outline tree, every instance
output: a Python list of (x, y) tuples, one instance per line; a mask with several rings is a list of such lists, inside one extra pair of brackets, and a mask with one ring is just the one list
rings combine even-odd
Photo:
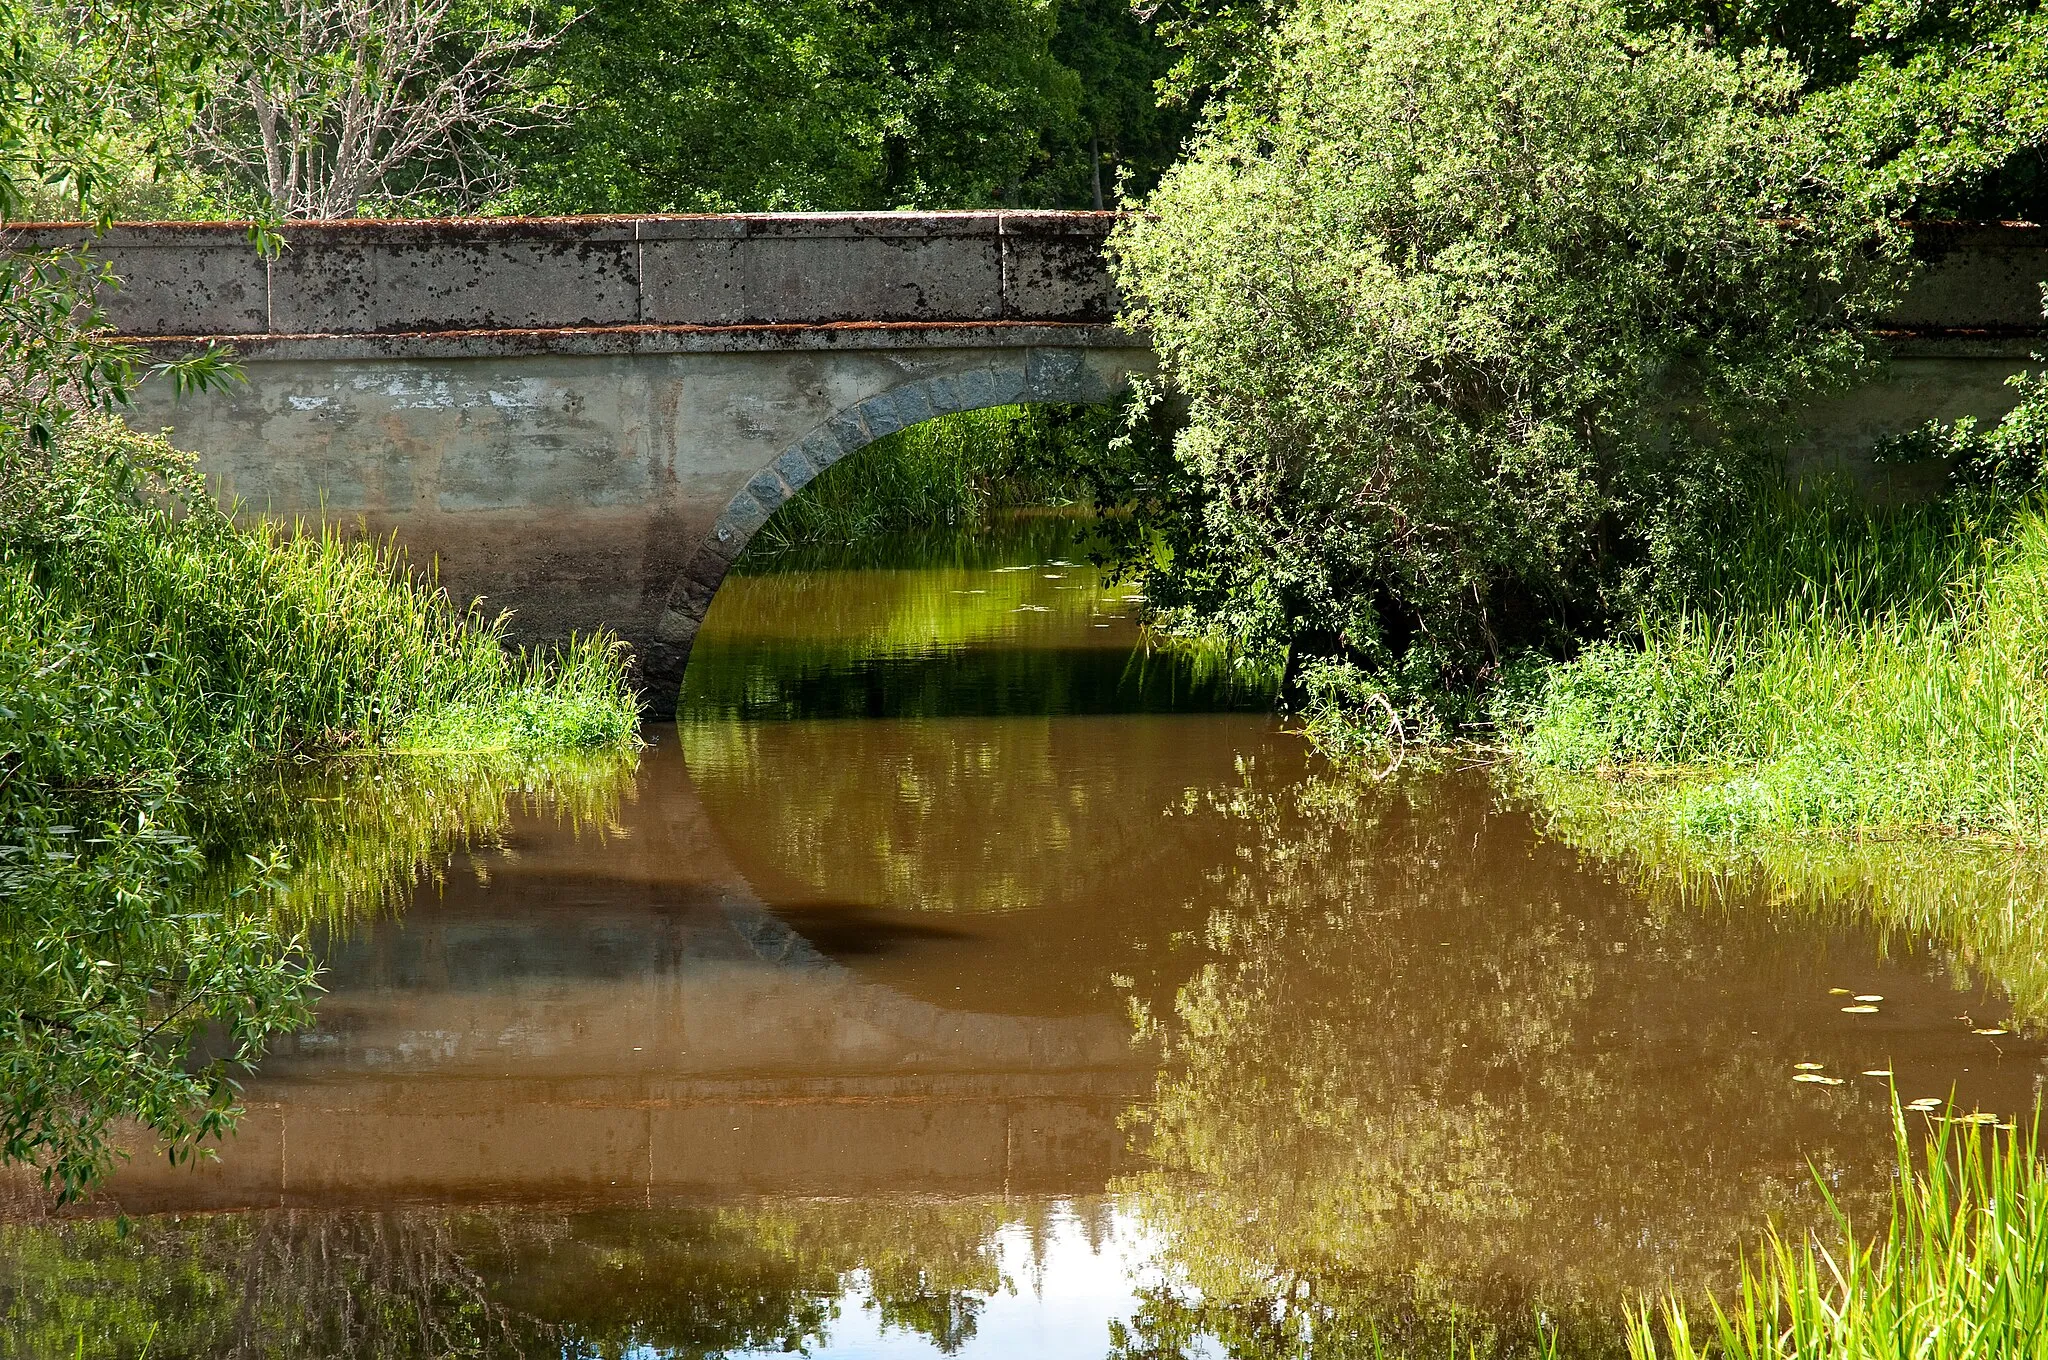
[(396, 210), (469, 211), (505, 185), (504, 139), (552, 116), (555, 108), (531, 87), (531, 63), (560, 36), (533, 8), (495, 13), (452, 0), (268, 0), (247, 33), (246, 56), (223, 65), (190, 135), (202, 161), (226, 180), (231, 199), (253, 197), (260, 213), (289, 218), (333, 218)]
[(1126, 0), (1063, 0), (1051, 48), (1056, 60), (1079, 76), (1080, 97), (1074, 121), (1048, 127), (1043, 134), (1048, 164), (1027, 187), (1033, 201), (1047, 206), (1103, 208), (1113, 206), (1120, 188), (1134, 195), (1149, 192), (1176, 156), (1194, 121), (1194, 110), (1185, 104), (1163, 105), (1159, 88), (1171, 70), (1174, 54)]
[(1207, 489), (1202, 525), (1213, 555), (1173, 583), (1180, 599), (1249, 636), (1348, 659), (1379, 676), (1468, 682), (1516, 646), (1553, 643), (1632, 606), (1686, 547), (1689, 514), (1739, 493), (1807, 394), (1843, 381), (1865, 358), (1857, 330), (1895, 284), (1884, 227), (1813, 170), (1824, 157), (1795, 113), (1801, 74), (1779, 55), (1720, 55), (1684, 32), (1636, 33), (1606, 0), (1320, 0), (1301, 9), (1277, 40), (1271, 75), (1235, 98), (1112, 243), (1131, 322), (1152, 332), (1165, 377), (1189, 403), (1176, 451)]
[(594, 0), (545, 61), (551, 90), (577, 111), (561, 126), (521, 135), (512, 146), (521, 182), (497, 204), (510, 211), (723, 211), (1084, 206), (1113, 194), (1121, 168), (1147, 188), (1176, 152), (1188, 122), (1186, 112), (1158, 110), (1154, 88), (1170, 57), (1120, 0), (880, 0)]
[(103, 203), (139, 173), (161, 168), (183, 149), (177, 137), (205, 85), (199, 72), (229, 45), (250, 0), (20, 0), (0, 10), (0, 222), (16, 218), (30, 205)]

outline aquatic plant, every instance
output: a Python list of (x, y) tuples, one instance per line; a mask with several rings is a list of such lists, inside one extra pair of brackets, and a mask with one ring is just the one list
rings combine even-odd
[(1879, 1235), (1858, 1234), (1848, 1214), (1830, 1200), (1833, 1240), (1770, 1228), (1754, 1254), (1743, 1258), (1739, 1291), (1731, 1302), (1694, 1305), (1675, 1299), (1631, 1313), (1627, 1326), (1633, 1360), (1866, 1360), (1950, 1360), (2041, 1355), (2048, 1346), (2048, 1181), (2038, 1157), (2037, 1124), (1999, 1137), (1963, 1120), (1938, 1118), (1916, 1157), (1905, 1114), (1894, 1108), (1893, 1122), (1898, 1160), (1887, 1225)]

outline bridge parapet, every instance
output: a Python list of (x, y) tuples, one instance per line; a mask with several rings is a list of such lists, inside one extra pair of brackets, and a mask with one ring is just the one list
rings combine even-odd
[(122, 224), (96, 240), (79, 224), (25, 227), (16, 232), (16, 249), (90, 243), (124, 283), (103, 302), (114, 328), (137, 337), (361, 336), (488, 331), (538, 331), (912, 323), (1105, 325), (1113, 320), (1117, 302), (1102, 255), (1115, 213), (1004, 211), (322, 222), (288, 226), (284, 253), (265, 261), (246, 241), (246, 224)]

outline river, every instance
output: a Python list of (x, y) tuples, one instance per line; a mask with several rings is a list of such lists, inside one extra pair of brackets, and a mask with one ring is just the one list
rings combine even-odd
[(637, 770), (565, 793), (541, 780), (490, 794), (499, 820), (405, 860), (400, 896), (324, 917), (319, 1017), (246, 1083), (246, 1119), (215, 1162), (175, 1168), (141, 1154), (87, 1205), (58, 1216), (19, 1182), (0, 1203), (0, 1356), (703, 1356), (1291, 1356), (1516, 1354), (1547, 1330), (1572, 1354), (1614, 1353), (1621, 1307), (1647, 1289), (1716, 1287), (1762, 1223), (1818, 1221), (1821, 1183), (1862, 1216), (1880, 1206), (1892, 1155), (1888, 1086), (2010, 1118), (2034, 1105), (2045, 1047), (2002, 1030), (2006, 998), (1949, 954), (1768, 886), (1672, 889), (1650, 872), (1576, 851), (1480, 769), (1419, 761), (1378, 782), (1325, 768), (1269, 709), (1270, 675), (1148, 646), (1131, 589), (1102, 582), (1065, 519), (1024, 516), (968, 541), (916, 537), (750, 564), (724, 586), (696, 644), (677, 724), (653, 728)]

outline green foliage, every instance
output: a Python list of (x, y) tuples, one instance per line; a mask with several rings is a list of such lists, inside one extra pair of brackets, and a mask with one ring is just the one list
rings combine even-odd
[(1112, 410), (1014, 405), (956, 413), (914, 425), (864, 447), (823, 473), (775, 514), (750, 543), (750, 553), (777, 553), (805, 543), (846, 543), (908, 529), (956, 529), (982, 524), (991, 512), (1008, 506), (1068, 504), (1079, 498), (1076, 471), (1103, 457), (1116, 417)]
[[(843, 1310), (872, 1313), (889, 1332), (926, 1338), (944, 1354), (972, 1341), (985, 1300), (1031, 1284), (1002, 1261), (997, 1236), (1006, 1229), (1041, 1239), (1061, 1229), (1043, 1202), (980, 1198), (913, 1197), (900, 1200), (773, 1200), (750, 1205), (558, 1210), (535, 1206), (490, 1209), (402, 1208), (380, 1212), (273, 1209), (244, 1213), (152, 1216), (128, 1227), (94, 1218), (0, 1226), (0, 1358), (34, 1360), (70, 1355), (82, 1337), (95, 1360), (208, 1360), (226, 1354), (305, 1357), (362, 1356), (385, 1360), (529, 1360), (537, 1356), (609, 1357), (644, 1354), (676, 1358), (814, 1352), (824, 1346)], [(1058, 1206), (1101, 1225), (1107, 1207), (1084, 1202)]]
[(1144, 1036), (1161, 1046), (1157, 1086), (1132, 1112), (1147, 1161), (1115, 1184), (1159, 1246), (1118, 1356), (1176, 1355), (1175, 1340), (1214, 1335), (1213, 1354), (1248, 1357), (1611, 1356), (1624, 1350), (1618, 1302), (1651, 1288), (1701, 1289), (1722, 1276), (1730, 1245), (1769, 1217), (1793, 1229), (1829, 1221), (1807, 1158), (1823, 1163), (1833, 1192), (1860, 1210), (1883, 1204), (1887, 1134), (1870, 1087), (1821, 1103), (1785, 1077), (1793, 1053), (1853, 1070), (1856, 1040), (1821, 1054), (1813, 1046), (1833, 1042), (1784, 1010), (1785, 995), (1820, 989), (1842, 959), (1838, 935), (1785, 928), (1755, 899), (1659, 899), (1589, 868), (1573, 848), (1500, 805), (1487, 781), (1450, 774), (1369, 781), (1301, 772), (1267, 759), (1230, 784), (1209, 783), (1169, 817), (1202, 828), (1204, 865), (1231, 865), (1194, 888), (1193, 914), (1131, 988)]
[[(2048, 73), (2048, 20), (2031, 0), (1748, 0), (1627, 0), (1625, 21), (1636, 34), (1656, 35), (1676, 26), (1729, 55), (1786, 54), (1801, 72), (1802, 119), (1814, 147), (1813, 172), (1875, 208), (1908, 216), (2042, 219), (2048, 212), (2048, 116), (2037, 94)], [(1274, 78), (1273, 36), (1305, 7), (1297, 0), (1168, 0), (1156, 10), (1159, 37), (1181, 54), (1165, 86), (1181, 100), (1259, 88)]]
[(1942, 461), (1951, 494), (1996, 505), (2024, 498), (2048, 481), (2048, 370), (2014, 373), (2005, 383), (2019, 394), (2017, 404), (1988, 431), (1979, 431), (1975, 417), (1963, 417), (1951, 423), (1932, 420), (1912, 431), (1881, 442), (1875, 453), (1880, 462)]
[(1186, 120), (1158, 110), (1150, 89), (1165, 63), (1164, 52), (1121, 0), (970, 0), (892, 0), (884, 5), (825, 0), (598, 0), (582, 12), (543, 64), (555, 97), (575, 110), (561, 127), (535, 129), (512, 140), (519, 185), (498, 202), (502, 210), (528, 212), (760, 211), (989, 207), (999, 204), (1089, 205), (1096, 181), (1089, 155), (1098, 152), (1109, 189), (1122, 166), (1148, 186), (1177, 147)]
[(209, 63), (232, 43), (231, 33), (248, 18), (255, 0), (19, 0), (0, 10), (0, 222), (19, 217), (29, 208), (44, 210), (87, 204), (93, 209), (166, 202), (165, 178), (175, 180), (184, 127), (207, 88)]
[(1709, 839), (1687, 834), (1656, 813), (1667, 782), (1652, 772), (1617, 781), (1520, 761), (1495, 775), (1517, 799), (1538, 810), (1543, 833), (1607, 864), (1660, 914), (1697, 911), (1722, 916), (1748, 902), (1795, 908), (1798, 920), (1819, 929), (1876, 931), (1887, 954), (1908, 955), (1927, 949), (1938, 951), (1958, 992), (1995, 985), (2003, 996), (1985, 1001), (2000, 1024), (2035, 1026), (2048, 1020), (2048, 960), (2039, 943), (2048, 933), (2048, 862), (1998, 846), (1916, 837), (1878, 837)]
[(95, 782), (132, 767), (220, 777), (282, 755), (443, 739), (446, 725), (474, 726), (481, 710), (504, 703), (505, 723), (489, 744), (534, 743), (565, 733), (582, 745), (630, 742), (637, 720), (617, 644), (601, 635), (575, 641), (558, 660), (509, 654), (500, 640), (502, 624), (454, 609), (443, 593), (409, 575), (393, 552), (327, 532), (303, 536), (265, 522), (239, 528), (216, 506), (192, 466), (160, 440), (136, 436), (110, 421), (77, 424), (38, 491), (32, 531), (0, 545), (0, 622), (11, 664), (63, 678), (59, 697), (106, 691), (125, 716), (124, 758), (96, 755), (86, 724), (62, 709), (24, 719), (22, 777), (44, 787)]
[(1854, 16), (1825, 64), (1840, 67), (1854, 61), (1854, 73), (1808, 98), (1800, 116), (1833, 161), (1826, 172), (1856, 198), (1888, 211), (1930, 216), (1961, 215), (2039, 217), (2048, 206), (2048, 164), (2041, 155), (2048, 138), (2048, 106), (2039, 93), (2048, 77), (2048, 17), (2034, 4), (2009, 0), (1904, 3), (1900, 0), (1870, 0), (1837, 10), (1833, 23)]
[[(256, 859), (227, 899), (166, 907), (189, 896), (205, 865), (192, 841), (158, 821), (168, 799), (160, 796), (131, 809), (78, 808), (79, 827), (22, 817), (0, 822), (0, 898), (7, 901), (0, 942), (0, 1160), (34, 1163), (64, 1199), (77, 1197), (111, 1168), (110, 1126), (119, 1118), (149, 1129), (175, 1162), (233, 1126), (234, 1075), (260, 1058), (270, 1034), (306, 1024), (311, 971), (292, 938), (278, 934), (259, 905), (281, 866)], [(212, 1051), (196, 1059), (189, 1055), (204, 1038)], [(255, 893), (259, 910), (239, 899)]]
[(1834, 1208), (1834, 1246), (1772, 1227), (1753, 1258), (1744, 1256), (1738, 1299), (1699, 1310), (1669, 1299), (1654, 1322), (1648, 1309), (1630, 1316), (1629, 1341), (1633, 1360), (1793, 1360), (1878, 1360), (1881, 1356), (1949, 1359), (2036, 1356), (2048, 1342), (2048, 1178), (2039, 1159), (2037, 1127), (1997, 1140), (1966, 1123), (1938, 1122), (1917, 1159), (1903, 1112), (1893, 1116), (1898, 1161), (1889, 1222), (1882, 1235), (1858, 1237), (1847, 1213)]
[(109, 1168), (112, 1122), (133, 1119), (181, 1157), (232, 1124), (233, 1074), (260, 1058), (268, 1035), (305, 1022), (311, 974), (295, 937), (272, 920), (291, 838), (193, 836), (195, 790), (284, 756), (354, 747), (421, 745), (632, 748), (638, 718), (616, 646), (602, 636), (576, 642), (558, 657), (509, 656), (494, 625), (460, 612), (376, 546), (234, 525), (207, 495), (188, 459), (103, 417), (77, 417), (62, 427), (43, 460), (11, 469), (8, 536), (0, 540), (0, 983), (0, 1124), (6, 1160), (35, 1162), (65, 1198), (81, 1194)]
[(1241, 631), (1390, 673), (1411, 648), (1425, 643), (1461, 683), (1526, 643), (1550, 646), (1629, 610), (1683, 558), (1703, 513), (1737, 498), (1786, 434), (1795, 402), (1855, 374), (1866, 356), (1853, 326), (1886, 298), (1895, 277), (1879, 223), (1848, 213), (1808, 173), (1816, 149), (1792, 121), (1799, 72), (1773, 56), (1723, 57), (1683, 33), (1634, 34), (1602, 0), (1448, 6), (1435, 0), (1330, 0), (1300, 9), (1281, 37), (1271, 78), (1238, 99), (1113, 242), (1131, 322), (1151, 330), (1166, 378), (1189, 402), (1177, 453), (1202, 484), (1208, 556), (1182, 561), (1183, 593)]

